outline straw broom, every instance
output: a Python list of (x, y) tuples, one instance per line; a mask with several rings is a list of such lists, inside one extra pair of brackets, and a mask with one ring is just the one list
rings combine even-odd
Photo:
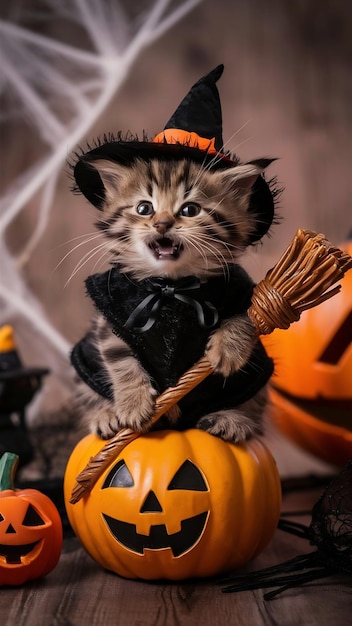
[[(300, 229), (277, 263), (254, 289), (248, 315), (256, 326), (258, 335), (269, 334), (276, 328), (287, 329), (291, 323), (298, 320), (303, 311), (316, 306), (338, 293), (342, 286), (336, 284), (352, 266), (352, 257), (338, 248), (331, 245), (322, 234)], [(70, 503), (74, 504), (90, 491), (104, 471), (124, 447), (142, 434), (125, 427), (106, 443), (100, 452), (91, 459), (76, 479), (77, 483), (72, 491)], [(150, 427), (172, 406), (214, 371), (206, 356), (202, 358), (183, 374), (176, 385), (165, 390), (156, 401), (155, 412), (150, 422)]]

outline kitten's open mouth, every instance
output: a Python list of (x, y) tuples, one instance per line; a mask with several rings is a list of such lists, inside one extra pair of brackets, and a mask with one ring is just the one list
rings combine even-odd
[(156, 240), (152, 241), (149, 245), (150, 248), (153, 252), (156, 258), (162, 260), (170, 260), (178, 258), (182, 250), (182, 244), (177, 243), (166, 237)]

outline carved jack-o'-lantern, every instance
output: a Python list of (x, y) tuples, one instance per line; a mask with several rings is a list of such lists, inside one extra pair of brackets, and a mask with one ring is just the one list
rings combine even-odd
[[(303, 448), (326, 461), (343, 466), (352, 456), (352, 270), (349, 270), (341, 283), (342, 288), (340, 293), (318, 306), (303, 313), (301, 319), (286, 330), (275, 330), (273, 334), (263, 338), (268, 352), (275, 362), (275, 373), (271, 380), (272, 394), (273, 418), (281, 430)], [(351, 256), (352, 252), (352, 242), (342, 246)]]
[(11, 453), (5, 453), (0, 460), (0, 585), (19, 585), (25, 582), (48, 574), (57, 564), (62, 549), (62, 526), (60, 516), (53, 502), (45, 495), (37, 490), (29, 489), (15, 490), (13, 484), (14, 473), (18, 462), (18, 456)]
[(197, 429), (183, 432), (171, 431), (156, 432), (137, 438), (124, 449), (100, 478), (91, 491), (75, 504), (69, 502), (76, 477), (86, 464), (105, 444), (92, 434), (79, 442), (71, 456), (65, 473), (65, 499), (68, 516), (74, 530), (85, 548), (96, 561), (104, 567), (128, 578), (158, 579), (163, 578), (174, 580), (197, 576), (207, 576), (242, 565), (261, 551), (272, 537), (278, 521), (281, 499), (280, 479), (272, 456), (262, 442), (255, 440), (236, 446)]

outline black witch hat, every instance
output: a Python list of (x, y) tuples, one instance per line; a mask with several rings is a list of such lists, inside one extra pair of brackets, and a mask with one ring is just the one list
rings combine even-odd
[[(157, 159), (165, 161), (187, 159), (201, 164), (212, 170), (232, 168), (240, 163), (238, 158), (223, 150), (221, 103), (216, 83), (222, 74), (225, 66), (219, 65), (193, 85), (165, 126), (163, 131), (155, 136), (151, 142), (146, 137), (142, 142), (134, 137), (122, 139), (120, 135), (118, 140), (108, 138), (100, 145), (79, 156), (74, 168), (74, 176), (78, 188), (95, 207), (102, 209), (105, 193), (104, 186), (97, 170), (91, 167), (97, 159), (105, 159), (128, 166), (138, 158), (144, 160)], [(249, 210), (256, 214), (257, 222), (257, 229), (252, 236), (251, 243), (260, 240), (271, 226), (274, 216), (274, 205), (273, 194), (264, 178), (259, 177), (253, 187)], [(258, 160), (265, 167), (271, 160)]]

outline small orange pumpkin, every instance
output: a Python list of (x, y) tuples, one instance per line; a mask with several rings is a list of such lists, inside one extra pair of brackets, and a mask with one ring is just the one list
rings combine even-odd
[(128, 578), (180, 580), (192, 577), (205, 577), (238, 567), (256, 555), (267, 545), (277, 526), (281, 502), (281, 485), (276, 465), (269, 451), (261, 441), (254, 439), (240, 445), (231, 444), (202, 431), (193, 429), (184, 432), (172, 431), (151, 432), (132, 441), (116, 458), (101, 476), (91, 491), (75, 504), (70, 503), (70, 496), (78, 475), (92, 456), (98, 453), (105, 443), (92, 434), (79, 442), (70, 457), (65, 474), (64, 487), (66, 507), (70, 523), (87, 552), (102, 566)]
[(0, 460), (0, 585), (20, 585), (26, 581), (38, 578), (47, 574), (56, 566), (61, 553), (63, 538), (61, 518), (54, 504), (46, 495), (35, 489), (14, 490), (14, 477), (18, 462), (18, 456), (11, 453), (4, 453)]
[[(325, 461), (341, 466), (345, 465), (352, 457), (352, 270), (347, 272), (341, 284), (342, 288), (339, 294), (315, 308), (305, 311), (299, 321), (286, 330), (275, 330), (273, 334), (263, 338), (268, 352), (274, 360), (275, 372), (271, 380), (272, 417), (280, 429), (298, 445)], [(339, 246), (352, 256), (352, 242)]]

